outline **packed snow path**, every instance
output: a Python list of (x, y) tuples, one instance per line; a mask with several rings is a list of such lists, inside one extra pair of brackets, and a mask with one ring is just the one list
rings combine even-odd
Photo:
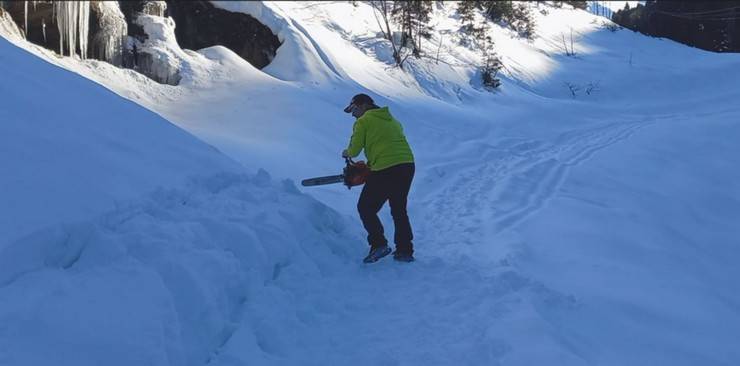
[[(556, 194), (569, 169), (585, 161), (595, 153), (629, 137), (647, 123), (643, 121), (613, 123), (563, 134), (554, 141), (523, 141), (492, 146), (488, 155), (477, 161), (478, 165), (460, 171), (441, 193), (421, 204), (423, 214), (412, 218), (417, 227), (418, 262), (411, 264), (394, 263), (389, 257), (374, 265), (361, 265), (357, 256), (341, 274), (309, 285), (289, 279), (282, 284), (293, 294), (292, 301), (307, 308), (296, 315), (295, 327), (312, 334), (281, 346), (269, 343), (263, 347), (278, 355), (300, 354), (303, 364), (420, 365), (489, 365), (498, 364), (507, 356), (507, 364), (544, 364), (558, 360), (567, 364), (589, 364), (576, 354), (562, 352), (559, 338), (547, 327), (547, 318), (559, 312), (576, 309), (574, 296), (554, 291), (520, 273), (507, 261), (476, 260), (469, 248), (500, 244), (491, 241), (492, 235), (511, 227), (543, 206), (548, 198)], [(520, 350), (511, 339), (521, 338), (538, 339), (539, 345)], [(388, 236), (392, 235), (392, 226), (388, 226)]]
[[(260, 345), (274, 363), (388, 365), (497, 365), (561, 364), (565, 365), (680, 364), (730, 365), (740, 355), (726, 342), (740, 323), (740, 317), (732, 303), (738, 297), (725, 289), (715, 295), (730, 301), (719, 307), (720, 317), (700, 311), (716, 299), (695, 286), (702, 278), (687, 274), (683, 279), (660, 278), (663, 269), (680, 266), (684, 259), (670, 253), (653, 255), (655, 241), (647, 240), (663, 222), (641, 218), (624, 223), (621, 219), (559, 222), (558, 218), (588, 208), (572, 209), (573, 205), (589, 207), (601, 216), (608, 201), (627, 217), (657, 216), (659, 220), (675, 214), (664, 209), (677, 200), (711, 217), (715, 208), (706, 206), (702, 193), (673, 193), (688, 188), (683, 182), (699, 168), (699, 162), (690, 158), (680, 169), (667, 161), (665, 150), (707, 145), (706, 139), (721, 141), (705, 158), (716, 161), (726, 154), (729, 141), (714, 134), (735, 131), (725, 113), (697, 113), (702, 117), (667, 115), (646, 116), (640, 119), (605, 123), (560, 134), (550, 141), (506, 141), (490, 146), (487, 154), (447, 182), (441, 192), (413, 205), (412, 220), (416, 223), (418, 262), (404, 265), (387, 259), (372, 265), (359, 264), (360, 251), (333, 275), (304, 283), (293, 277), (278, 280), (291, 295), (288, 300), (302, 307), (290, 315), (295, 336), (279, 335), (277, 328), (258, 337), (266, 343)], [(731, 215), (700, 230), (684, 221), (686, 227), (669, 229), (675, 234), (699, 237), (708, 229), (718, 237), (710, 252), (698, 254), (698, 258), (713, 257), (716, 251), (736, 257), (727, 238), (735, 234)], [(586, 174), (596, 186), (637, 179), (647, 171), (667, 175), (672, 188), (657, 179), (623, 190), (598, 189), (591, 197), (581, 191), (580, 175)], [(633, 267), (612, 264), (621, 251), (652, 260), (655, 272), (635, 279)], [(557, 234), (570, 229), (596, 233), (593, 240), (570, 240)], [(622, 170), (618, 177), (593, 179), (592, 169)], [(603, 300), (622, 297), (629, 304), (619, 311)], [(709, 285), (724, 274), (724, 269), (706, 269)], [(659, 153), (638, 160), (622, 159), (640, 150)], [(714, 166), (701, 177), (708, 184), (723, 170)], [(713, 183), (722, 192), (738, 182), (736, 173), (726, 182)], [(645, 293), (639, 300), (626, 300), (625, 291)], [(530, 230), (512, 230), (539, 216)], [(643, 199), (656, 203), (656, 207), (644, 207)], [(695, 342), (694, 332), (705, 334), (700, 342)], [(700, 131), (707, 137), (686, 140)], [(559, 270), (567, 280), (551, 277)], [(557, 198), (559, 204), (549, 208), (548, 202)], [(546, 230), (536, 229), (537, 225), (550, 225)], [(623, 352), (627, 349), (640, 349), (639, 353)], [(604, 253), (588, 257), (595, 249)], [(549, 240), (530, 240), (541, 235)], [(610, 226), (623, 226), (623, 233)], [(663, 336), (671, 328), (672, 337)]]

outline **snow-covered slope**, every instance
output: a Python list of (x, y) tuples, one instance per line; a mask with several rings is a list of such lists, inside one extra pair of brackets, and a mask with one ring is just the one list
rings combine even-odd
[[(101, 345), (81, 330), (71, 336), (80, 347), (59, 347), (67, 364), (95, 364), (120, 352), (137, 356), (119, 363), (188, 364), (263, 364), (532, 365), (735, 365), (740, 359), (733, 337), (740, 332), (740, 296), (736, 223), (740, 217), (740, 150), (735, 142), (740, 133), (739, 55), (713, 54), (622, 30), (613, 33), (600, 25), (604, 19), (579, 10), (547, 8), (548, 15), (537, 13), (537, 39), (527, 43), (501, 27), (493, 26), (497, 50), (506, 65), (502, 90), (489, 94), (475, 83), (477, 52), (461, 45), (453, 2), (435, 3), (435, 33), (427, 45), (432, 58), (410, 59), (405, 71), (391, 66), (387, 43), (378, 38), (375, 19), (368, 4), (343, 2), (215, 2), (222, 8), (250, 13), (273, 30), (283, 43), (272, 65), (259, 71), (223, 47), (177, 53), (187, 67), (179, 87), (157, 84), (133, 72), (98, 62), (61, 58), (17, 40), (16, 44), (55, 64), (77, 72), (150, 109), (212, 145), (251, 170), (263, 168), (281, 180), (336, 173), (342, 166), (338, 156), (349, 138), (352, 120), (340, 110), (355, 92), (368, 92), (402, 121), (417, 158), (417, 173), (409, 205), (419, 258), (411, 267), (384, 262), (367, 268), (357, 264), (365, 248), (354, 211), (358, 191), (332, 186), (304, 190), (342, 214), (298, 194), (292, 184), (250, 175), (231, 174), (142, 198), (131, 211), (115, 210), (82, 226), (66, 241), (54, 230), (37, 234), (25, 255), (8, 251), (2, 257), (19, 263), (2, 275), (16, 279), (0, 293), (5, 299), (27, 290), (46, 291), (37, 281), (52, 282), (60, 270), (35, 271), (32, 278), (17, 275), (42, 263), (89, 265), (124, 283), (163, 281), (132, 300), (135, 312), (116, 307), (112, 319), (131, 325), (120, 339), (111, 334), (99, 354), (85, 358), (84, 344)], [(39, 308), (20, 301), (0, 316), (4, 319), (39, 318), (62, 335), (71, 318), (98, 325), (101, 318), (71, 312), (87, 295), (68, 291), (62, 317), (51, 316), (59, 308)], [(20, 321), (0, 338), (18, 350), (4, 358), (32, 365), (31, 354), (58, 339), (28, 331), (23, 339), (8, 336), (22, 329)], [(573, 34), (576, 57), (565, 56), (562, 41)], [(109, 257), (135, 261), (136, 272), (110, 263)], [(84, 242), (90, 261), (73, 259)], [(90, 285), (90, 302), (104, 289)], [(62, 255), (53, 250), (60, 241), (68, 243)], [(152, 337), (133, 342), (120, 342), (142, 334)], [(112, 307), (89, 305), (88, 312)], [(249, 250), (268, 253), (255, 258)], [(574, 97), (567, 84), (579, 88)], [(99, 249), (110, 241), (115, 249)]]
[[(327, 276), (362, 252), (345, 244), (362, 239), (351, 234), (342, 218), (334, 211), (297, 190), (291, 182), (274, 180), (263, 169), (254, 173), (150, 111), (85, 78), (51, 64), (0, 38), (0, 61), (2, 65), (0, 116), (0, 192), (0, 365), (201, 365), (212, 359), (231, 337), (236, 337), (250, 361), (265, 357), (258, 347), (271, 343), (275, 325), (264, 320), (279, 313), (287, 295), (284, 283)], [(295, 305), (286, 304), (288, 311), (295, 311)], [(248, 328), (256, 333), (241, 334)]]
[(0, 197), (0, 249), (7, 243), (44, 226), (88, 217), (102, 212), (159, 186), (171, 186), (183, 183), (188, 176), (239, 170), (239, 165), (155, 114), (78, 75), (52, 65), (0, 38), (0, 55), (3, 67), (0, 89), (3, 98), (0, 113), (0, 164), (3, 168), (0, 184), (3, 193)]

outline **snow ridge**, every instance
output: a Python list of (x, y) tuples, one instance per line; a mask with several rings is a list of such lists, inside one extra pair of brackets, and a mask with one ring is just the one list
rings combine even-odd
[[(0, 333), (0, 343), (16, 345), (0, 353), (9, 364), (49, 364), (61, 361), (51, 356), (58, 352), (67, 356), (85, 355), (85, 364), (132, 365), (143, 361), (174, 365), (201, 365), (214, 358), (243, 322), (255, 321), (245, 314), (246, 306), (267, 307), (260, 311), (268, 311), (285, 282), (318, 277), (336, 271), (349, 257), (346, 242), (355, 239), (345, 229), (346, 223), (332, 210), (298, 191), (290, 181), (276, 182), (263, 170), (253, 175), (229, 173), (194, 179), (183, 189), (160, 189), (142, 201), (130, 203), (90, 221), (51, 227), (18, 241), (0, 251), (0, 300), (7, 306), (0, 307), (0, 318), (10, 333)], [(50, 336), (54, 340), (43, 353), (33, 352), (35, 341), (45, 322), (54, 322), (60, 332)], [(32, 322), (21, 315), (41, 297), (53, 305), (40, 309)], [(127, 325), (107, 331), (106, 323), (114, 319), (126, 320)], [(249, 343), (239, 343), (238, 347), (259, 350), (258, 339)], [(26, 296), (17, 297), (19, 292), (31, 290)], [(86, 313), (84, 323), (75, 319)], [(64, 340), (74, 333), (76, 338)], [(63, 363), (73, 359), (64, 357)]]

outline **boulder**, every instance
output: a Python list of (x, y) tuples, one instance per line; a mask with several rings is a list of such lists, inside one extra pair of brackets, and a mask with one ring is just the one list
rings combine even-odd
[(233, 12), (217, 8), (208, 1), (168, 1), (168, 14), (174, 19), (177, 26), (175, 33), (178, 43), (182, 48), (196, 50), (216, 45), (220, 45), (230, 49), (257, 68), (262, 68), (268, 65), (274, 57), (278, 48), (281, 44), (276, 35), (272, 33), (270, 29), (248, 14)]

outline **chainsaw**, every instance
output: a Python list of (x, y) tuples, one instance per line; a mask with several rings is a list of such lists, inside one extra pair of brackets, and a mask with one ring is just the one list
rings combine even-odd
[(354, 161), (350, 158), (345, 158), (346, 165), (343, 170), (343, 174), (305, 179), (301, 182), (302, 186), (311, 186), (324, 185), (338, 183), (342, 183), (350, 189), (351, 187), (361, 185), (365, 183), (371, 171), (368, 165), (363, 161)]

